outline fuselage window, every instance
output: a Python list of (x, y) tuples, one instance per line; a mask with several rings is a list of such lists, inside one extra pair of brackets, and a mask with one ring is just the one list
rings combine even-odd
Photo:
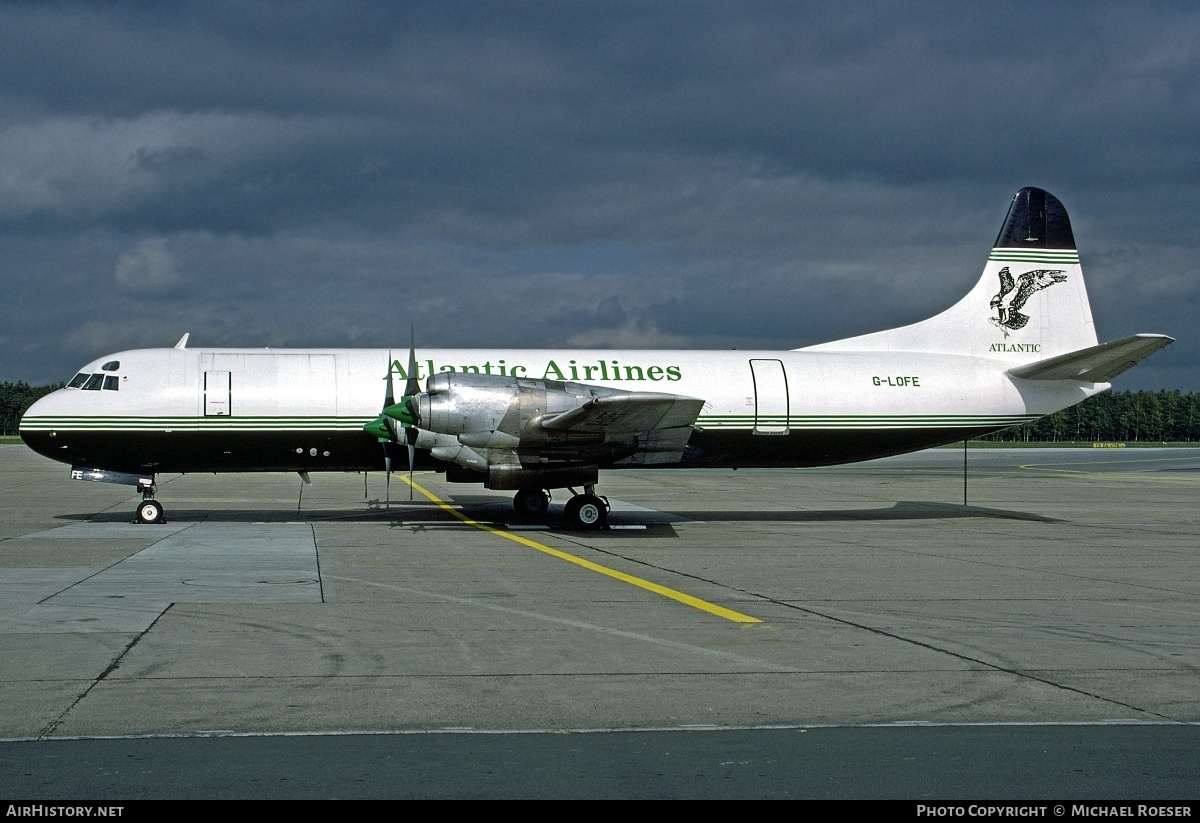
[(105, 375), (103, 385), (103, 390), (110, 391), (114, 391), (119, 390), (119, 377), (115, 375)]
[(113, 372), (119, 370), (120, 366), (120, 361), (115, 360), (107, 362), (101, 366), (101, 371)]
[(87, 380), (82, 387), (85, 390), (100, 390), (102, 385), (104, 374), (97, 373), (89, 376)]
[(75, 376), (67, 385), (68, 388), (81, 388), (90, 376), (88, 373), (79, 372)]

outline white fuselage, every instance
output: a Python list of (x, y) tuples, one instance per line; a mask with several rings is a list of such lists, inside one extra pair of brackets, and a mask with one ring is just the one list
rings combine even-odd
[[(417, 376), (422, 385), (433, 372), (474, 372), (540, 380), (579, 382), (629, 391), (666, 393), (704, 400), (684, 465), (817, 465), (865, 459), (953, 441), (1018, 424), (1069, 406), (1108, 386), (1068, 381), (1036, 382), (1013, 379), (994, 358), (925, 353), (784, 351), (586, 350), (418, 350)], [(35, 450), (64, 462), (132, 471), (374, 470), (382, 466), (376, 442), (361, 429), (380, 412), (389, 370), (398, 397), (408, 377), (401, 350), (174, 349), (129, 350), (92, 362), (81, 371), (115, 377), (120, 389), (63, 388), (38, 401), (22, 419), (21, 434)]]

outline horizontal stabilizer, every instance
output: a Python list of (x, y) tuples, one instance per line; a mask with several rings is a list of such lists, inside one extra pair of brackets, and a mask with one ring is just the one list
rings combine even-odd
[(1076, 380), (1097, 383), (1109, 382), (1113, 378), (1155, 352), (1174, 342), (1173, 338), (1162, 335), (1140, 334), (1012, 368), (1007, 372), (1014, 377), (1030, 380)]
[(645, 392), (629, 392), (597, 397), (582, 406), (541, 421), (541, 427), (549, 431), (564, 432), (618, 434), (693, 426), (704, 404), (703, 400), (683, 396)]

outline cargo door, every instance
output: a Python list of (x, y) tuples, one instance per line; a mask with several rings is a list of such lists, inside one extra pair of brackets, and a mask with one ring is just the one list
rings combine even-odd
[(230, 391), (231, 384), (229, 371), (204, 371), (203, 379), (204, 416), (227, 416), (231, 414)]
[(754, 435), (786, 435), (789, 431), (789, 402), (787, 380), (782, 361), (775, 359), (751, 359), (750, 364), (753, 378), (755, 394), (755, 418)]

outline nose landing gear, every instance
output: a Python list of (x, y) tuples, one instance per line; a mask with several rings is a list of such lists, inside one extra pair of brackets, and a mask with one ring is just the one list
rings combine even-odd
[(137, 487), (142, 493), (143, 499), (137, 508), (134, 522), (140, 524), (156, 524), (165, 523), (164, 510), (161, 504), (154, 499), (156, 488), (152, 482), (148, 484), (139, 483)]

